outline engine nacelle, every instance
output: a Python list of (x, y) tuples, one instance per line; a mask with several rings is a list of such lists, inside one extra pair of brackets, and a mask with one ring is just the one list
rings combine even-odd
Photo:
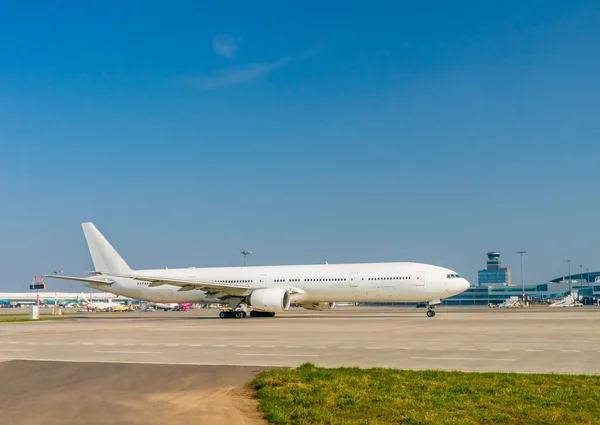
[(281, 312), (289, 309), (291, 300), (289, 292), (287, 289), (279, 288), (263, 288), (252, 291), (248, 299), (249, 304), (256, 310), (270, 312)]
[(335, 307), (335, 302), (322, 302), (318, 303), (308, 303), (302, 304), (303, 309), (313, 310), (324, 311), (332, 309)]

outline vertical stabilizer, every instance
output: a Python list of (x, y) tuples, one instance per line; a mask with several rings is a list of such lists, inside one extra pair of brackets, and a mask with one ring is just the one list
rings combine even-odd
[(108, 274), (112, 273), (119, 274), (129, 274), (132, 270), (107, 240), (91, 222), (85, 222), (82, 226), (95, 269), (95, 271)]

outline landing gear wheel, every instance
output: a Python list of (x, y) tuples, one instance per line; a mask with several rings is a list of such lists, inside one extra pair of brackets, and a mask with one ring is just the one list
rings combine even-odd
[(428, 317), (434, 317), (436, 313), (435, 312), (433, 309), (429, 309), (426, 314), (427, 314)]
[(247, 313), (244, 311), (242, 311), (242, 318), (246, 318), (247, 317)]
[(272, 312), (266, 312), (254, 310), (253, 310), (249, 312), (251, 318), (252, 317), (274, 317), (276, 313)]
[(219, 318), (223, 319), (226, 318), (226, 313), (225, 311), (221, 311), (219, 314)]
[(236, 319), (240, 319), (244, 317), (244, 315), (242, 311), (239, 311), (235, 312), (235, 317)]

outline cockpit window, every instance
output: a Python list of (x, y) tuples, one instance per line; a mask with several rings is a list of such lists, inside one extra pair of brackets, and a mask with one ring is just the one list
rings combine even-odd
[(447, 277), (448, 279), (461, 278), (461, 276), (457, 274), (448, 274)]

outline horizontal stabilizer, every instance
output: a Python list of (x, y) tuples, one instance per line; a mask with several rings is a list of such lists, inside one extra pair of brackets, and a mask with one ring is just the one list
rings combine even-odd
[(115, 282), (112, 279), (104, 277), (92, 277), (84, 278), (51, 274), (49, 275), (43, 275), (43, 277), (53, 278), (58, 279), (91, 283), (107, 285), (111, 285)]

